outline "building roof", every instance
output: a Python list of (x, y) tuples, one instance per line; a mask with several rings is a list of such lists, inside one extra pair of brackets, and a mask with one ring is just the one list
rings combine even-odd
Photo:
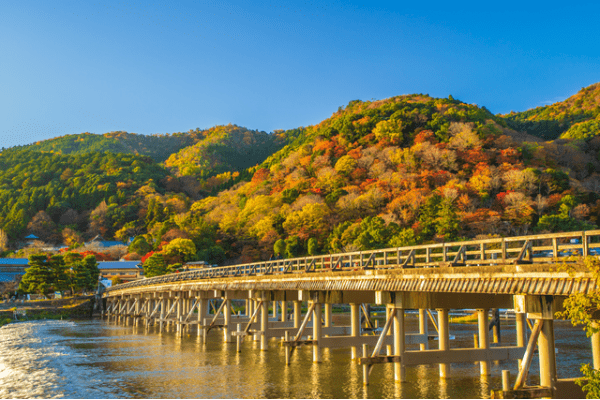
[(95, 237), (93, 240), (85, 244), (88, 246), (96, 246), (108, 248), (108, 247), (121, 246), (127, 246), (122, 242), (118, 241), (114, 241), (98, 240)]
[(18, 273), (0, 272), (0, 282), (11, 282), (15, 280), (17, 276), (18, 277), (23, 275), (19, 273)]
[(27, 239), (39, 239), (39, 237), (35, 236), (37, 235), (31, 234), (26, 237), (24, 238)]
[(101, 262), (98, 262), (98, 267), (100, 270), (121, 269), (141, 269), (142, 267), (140, 261), (105, 261)]
[(0, 258), (0, 265), (21, 266), (28, 266), (29, 260), (26, 258)]

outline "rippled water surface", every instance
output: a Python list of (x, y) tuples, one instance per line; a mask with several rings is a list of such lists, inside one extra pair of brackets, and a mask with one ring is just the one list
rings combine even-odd
[[(66, 321), (41, 321), (10, 324), (0, 329), (0, 398), (401, 398), (488, 398), (491, 389), (501, 388), (501, 369), (510, 369), (514, 380), (517, 372), (516, 361), (492, 363), (492, 377), (479, 377), (479, 365), (475, 363), (452, 364), (450, 380), (439, 380), (437, 365), (407, 367), (407, 383), (394, 384), (392, 365), (376, 365), (372, 373), (370, 386), (362, 386), (362, 367), (350, 361), (349, 349), (323, 350), (323, 364), (312, 364), (312, 348), (302, 347), (294, 354), (291, 367), (284, 364), (284, 354), (277, 341), (271, 341), (269, 351), (261, 353), (256, 342), (243, 342), (241, 355), (235, 352), (235, 343), (222, 343), (221, 331), (212, 331), (207, 344), (203, 344), (193, 331), (180, 339), (172, 330), (161, 334), (156, 328), (126, 327), (97, 320), (80, 322)], [(579, 364), (591, 362), (591, 344), (580, 329), (571, 328), (569, 323), (556, 321), (555, 329), (558, 369), (560, 378), (579, 376)], [(451, 342), (451, 348), (472, 347), (476, 325), (451, 324), (451, 334), (456, 337)], [(514, 344), (514, 321), (503, 321), (502, 341), (509, 345)], [(408, 331), (417, 331), (417, 318), (407, 315)], [(334, 323), (348, 325), (348, 316), (334, 316)], [(533, 359), (531, 375), (538, 374), (537, 359)], [(429, 347), (436, 348), (438, 343), (432, 339)], [(536, 383), (537, 377), (533, 376), (530, 383)]]

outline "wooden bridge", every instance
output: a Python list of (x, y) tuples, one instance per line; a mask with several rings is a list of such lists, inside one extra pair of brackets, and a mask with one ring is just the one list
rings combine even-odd
[[(497, 397), (577, 397), (582, 392), (571, 381), (557, 378), (553, 323), (555, 313), (562, 310), (563, 300), (572, 293), (590, 293), (598, 289), (596, 282), (579, 262), (583, 256), (600, 256), (600, 230), (434, 244), (267, 261), (237, 265), (206, 268), (135, 281), (109, 288), (104, 294), (104, 314), (108, 319), (128, 324), (158, 325), (161, 330), (172, 324), (179, 334), (193, 330), (205, 338), (215, 328), (221, 329), (224, 342), (240, 341), (249, 338), (259, 341), (261, 350), (267, 350), (269, 339), (279, 338), (290, 364), (295, 347), (303, 345), (312, 345), (314, 362), (321, 362), (321, 348), (349, 347), (352, 359), (363, 365), (364, 384), (368, 384), (369, 374), (375, 364), (394, 363), (396, 381), (405, 382), (405, 366), (438, 363), (442, 379), (451, 376), (450, 364), (457, 362), (479, 362), (482, 375), (490, 375), (490, 362), (497, 360), (517, 360), (519, 372), (514, 382), (504, 373), (502, 390), (493, 393)], [(449, 313), (451, 309), (477, 309), (478, 331), (473, 348), (450, 348)], [(491, 321), (494, 329), (490, 336), (489, 310), (515, 309), (516, 342), (509, 345), (498, 343), (499, 320)], [(333, 326), (332, 321), (332, 304), (348, 304), (350, 311), (351, 326)], [(540, 369), (540, 387), (527, 387), (529, 368), (536, 345), (539, 351)], [(386, 321), (381, 330), (370, 321), (368, 308), (372, 304), (386, 306)], [(404, 327), (406, 310), (419, 310), (419, 332), (407, 332)], [(600, 368), (600, 334), (591, 337), (594, 368)], [(232, 302), (243, 305), (243, 313), (232, 314)], [(429, 349), (429, 338), (438, 337), (438, 349)], [(565, 263), (574, 266), (569, 272), (559, 267)], [(496, 345), (490, 346), (491, 335)], [(308, 311), (302, 316), (303, 305)]]

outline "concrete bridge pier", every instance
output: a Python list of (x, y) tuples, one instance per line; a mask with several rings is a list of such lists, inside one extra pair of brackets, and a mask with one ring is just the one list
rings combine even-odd
[(553, 319), (545, 319), (538, 339), (540, 374), (540, 385), (546, 387), (555, 388), (557, 379), (555, 345), (553, 323)]
[[(489, 309), (477, 309), (478, 320), (479, 348), (482, 349), (489, 349), (490, 345), (489, 342), (489, 330), (488, 328), (489, 324), (488, 319)], [(490, 365), (490, 361), (480, 361), (480, 374), (483, 376), (488, 376), (491, 374)]]
[(315, 305), (313, 313), (313, 338), (314, 342), (313, 347), (313, 363), (321, 363), (321, 350), (322, 328), (322, 303), (314, 303)]
[[(360, 314), (360, 305), (355, 303), (350, 303), (351, 331), (351, 337), (358, 337), (361, 335)], [(356, 346), (351, 346), (351, 360), (357, 360), (359, 356), (359, 348)]]
[[(428, 336), (428, 328), (427, 311), (423, 308), (419, 309), (419, 332), (421, 335), (425, 335), (426, 339)], [(424, 343), (420, 343), (419, 346), (420, 350), (428, 350), (429, 348), (428, 341), (427, 339)]]
[(249, 298), (249, 299), (246, 300), (246, 314), (249, 318), (253, 315), (254, 311), (254, 300)]
[(391, 311), (388, 318), (393, 318), (394, 338), (394, 349), (395, 355), (400, 357), (400, 362), (394, 362), (394, 374), (396, 382), (406, 382), (406, 373), (403, 361), (405, 352), (405, 345), (406, 333), (405, 331), (404, 308), (396, 308), (393, 306), (387, 308)]
[(261, 351), (268, 351), (268, 338), (267, 334), (269, 321), (269, 309), (268, 311), (269, 303), (266, 296), (263, 293), (262, 298), (262, 302), (261, 306), (262, 308), (260, 313), (261, 315), (261, 322), (260, 327), (261, 325), (260, 340), (260, 347)]
[[(443, 309), (439, 308), (441, 309), (437, 309), (438, 317), (438, 340), (439, 350), (449, 350), (449, 320), (448, 309)], [(444, 363), (439, 363), (440, 377), (443, 378), (450, 378), (450, 364)]]
[(324, 308), (324, 327), (328, 328), (332, 326), (332, 304), (330, 303), (325, 303)]
[(201, 298), (199, 294), (197, 299), (198, 301), (197, 311), (198, 335), (200, 338), (203, 334), (204, 330), (202, 329), (202, 325), (203, 321), (206, 316), (208, 308), (208, 299), (202, 297)]
[(294, 309), (293, 310), (293, 327), (297, 329), (300, 328), (301, 320), (301, 314), (302, 302), (300, 301), (294, 301), (293, 304)]
[(162, 297), (162, 293), (160, 301), (161, 303), (160, 310), (159, 329), (160, 334), (161, 332), (162, 334), (164, 327), (165, 308), (165, 303), (169, 304), (168, 303), (168, 301)]
[(176, 296), (177, 296), (175, 302), (176, 300), (176, 330), (179, 336), (181, 335), (182, 329), (182, 324), (183, 302), (182, 295), (179, 291)]
[(225, 343), (228, 343), (232, 341), (230, 329), (231, 321), (231, 303), (232, 305), (231, 299), (227, 298), (223, 299), (226, 303), (226, 304), (223, 310), (224, 318), (224, 327), (223, 329), (224, 339), (223, 339)]
[(282, 322), (286, 322), (288, 319), (288, 314), (287, 307), (288, 303), (286, 301), (282, 301), (281, 304), (281, 310), (280, 321)]
[[(525, 347), (527, 343), (527, 333), (526, 314), (522, 312), (518, 312), (515, 314), (516, 334), (516, 341), (518, 347)], [(523, 359), (518, 359), (518, 370), (521, 370), (522, 364)]]

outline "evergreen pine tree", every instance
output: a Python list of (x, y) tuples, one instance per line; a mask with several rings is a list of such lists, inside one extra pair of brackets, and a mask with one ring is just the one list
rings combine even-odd
[(20, 290), (27, 293), (38, 293), (44, 295), (48, 293), (52, 284), (51, 279), (51, 273), (47, 257), (45, 254), (37, 254), (29, 257), (29, 266), (19, 285)]

